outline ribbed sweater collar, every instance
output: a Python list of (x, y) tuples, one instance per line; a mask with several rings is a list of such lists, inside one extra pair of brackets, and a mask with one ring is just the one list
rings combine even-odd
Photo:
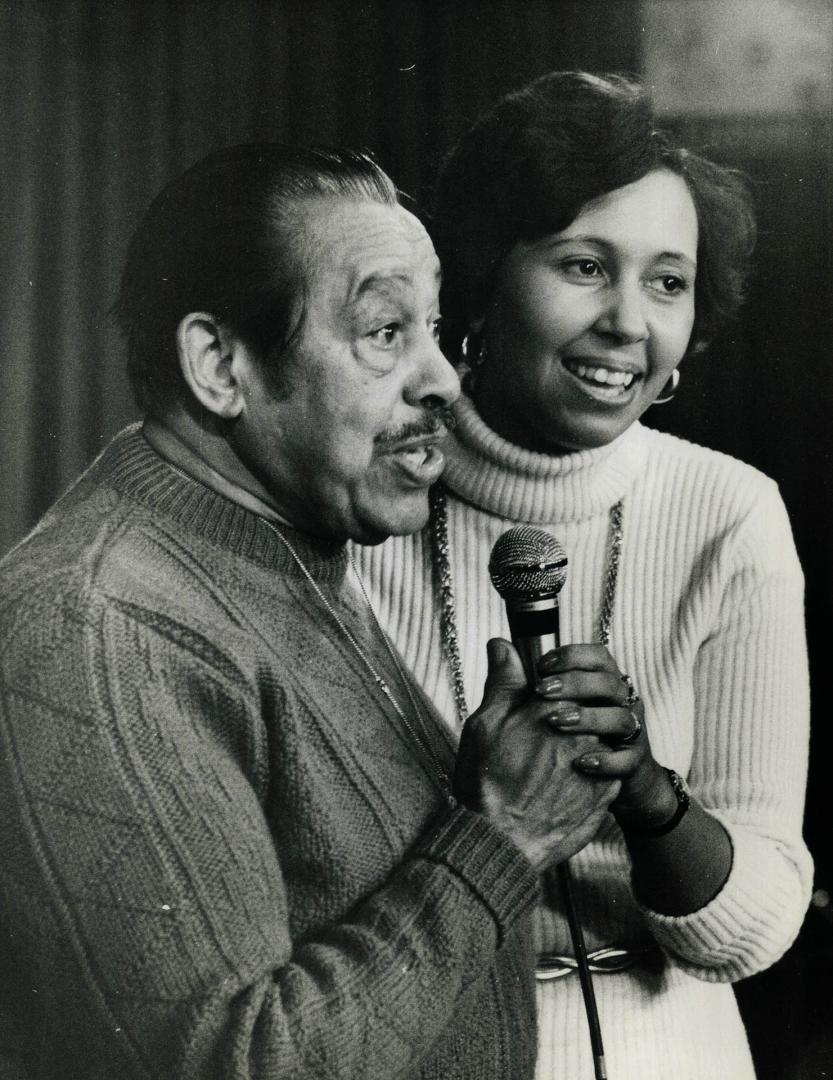
[(606, 511), (626, 494), (645, 465), (647, 454), (647, 430), (636, 423), (611, 443), (600, 448), (561, 455), (549, 455), (526, 450), (502, 438), (484, 423), (468, 397), (462, 395), (455, 407), (457, 427), (446, 448), (448, 462), (442, 479), (447, 487), (463, 500), (490, 513), (514, 521), (534, 523), (551, 523), (581, 520)]
[[(99, 484), (108, 484), (125, 497), (144, 506), (180, 529), (197, 534), (207, 541), (269, 568), (294, 576), (302, 573), (274, 528), (252, 511), (179, 471), (157, 453), (142, 435), (140, 425), (135, 424), (122, 431), (107, 448), (92, 468), (92, 475)], [(319, 584), (336, 584), (343, 579), (347, 565), (346, 545), (309, 536), (281, 524), (280, 531), (286, 538)]]

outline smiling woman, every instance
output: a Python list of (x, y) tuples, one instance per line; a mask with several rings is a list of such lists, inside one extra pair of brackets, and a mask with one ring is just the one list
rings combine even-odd
[(670, 170), (658, 169), (622, 188), (595, 198), (563, 232), (514, 246), (499, 267), (487, 312), (474, 326), (488, 342), (477, 377), (478, 412), (493, 430), (520, 446), (544, 452), (585, 449), (606, 444), (626, 430), (659, 395), (686, 352), (693, 324), (698, 231), (696, 210), (685, 181)]
[[(398, 648), (457, 734), (484, 684), (486, 640), (509, 634), (504, 607), (484, 573), (494, 542), (515, 522), (554, 531), (570, 560), (559, 611), (563, 645), (538, 665), (555, 727), (597, 738), (576, 766), (585, 773), (622, 782), (609, 819), (573, 862), (576, 894), (591, 952), (609, 1075), (616, 1080), (750, 1078), (755, 1074), (730, 983), (772, 964), (794, 939), (807, 906), (812, 870), (801, 832), (808, 735), (808, 695), (801, 576), (784, 507), (774, 483), (743, 463), (642, 426), (644, 412), (673, 393), (690, 354), (701, 351), (742, 299), (755, 229), (744, 183), (737, 175), (674, 145), (658, 129), (642, 88), (623, 78), (556, 72), (503, 99), (472, 128), (452, 154), (439, 180), (432, 233), (443, 265), (443, 343), (465, 376), (442, 482), (433, 493), (430, 529), (420, 538), (397, 538), (361, 556), (368, 587)], [(553, 883), (537, 913), (539, 1050), (538, 1079), (591, 1077), (594, 1071), (564, 901)]]

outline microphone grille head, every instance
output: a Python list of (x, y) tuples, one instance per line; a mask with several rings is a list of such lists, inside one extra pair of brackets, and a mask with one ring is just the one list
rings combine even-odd
[(560, 591), (566, 578), (567, 556), (559, 541), (545, 530), (529, 526), (517, 526), (504, 533), (496, 542), (492, 550), (489, 562), (489, 572), (493, 586), (504, 600), (541, 599), (557, 595)]

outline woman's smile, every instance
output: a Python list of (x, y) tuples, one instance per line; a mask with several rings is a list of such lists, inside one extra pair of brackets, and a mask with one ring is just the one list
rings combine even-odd
[(582, 391), (589, 394), (594, 400), (620, 404), (631, 400), (630, 391), (639, 375), (635, 372), (601, 364), (597, 362), (569, 357), (562, 357), (561, 362), (568, 372), (574, 376)]

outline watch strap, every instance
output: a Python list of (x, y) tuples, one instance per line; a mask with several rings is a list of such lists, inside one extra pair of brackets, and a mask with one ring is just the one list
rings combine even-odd
[(690, 806), (690, 794), (686, 780), (671, 768), (665, 768), (677, 800), (677, 807), (671, 818), (663, 824), (652, 827), (637, 827), (627, 826), (626, 831), (634, 835), (653, 838), (665, 835), (673, 830), (684, 817)]

